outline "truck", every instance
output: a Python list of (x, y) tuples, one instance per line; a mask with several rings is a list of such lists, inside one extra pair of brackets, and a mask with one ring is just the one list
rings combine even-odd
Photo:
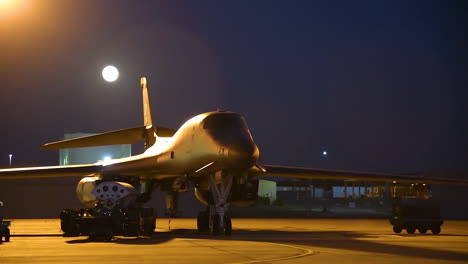
[(439, 234), (441, 231), (441, 226), (443, 222), (440, 215), (440, 204), (430, 199), (403, 198), (394, 200), (392, 207), (392, 215), (389, 222), (393, 225), (393, 231), (396, 233), (401, 233), (403, 229), (409, 234), (414, 234), (417, 229), (421, 234), (425, 234), (429, 230), (434, 234)]

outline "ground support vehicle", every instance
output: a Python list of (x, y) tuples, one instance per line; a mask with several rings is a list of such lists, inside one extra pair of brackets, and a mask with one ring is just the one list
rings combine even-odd
[(440, 205), (431, 199), (399, 199), (394, 201), (392, 208), (392, 217), (389, 219), (395, 233), (401, 233), (403, 229), (409, 234), (414, 234), (417, 229), (421, 234), (425, 234), (429, 230), (434, 234), (439, 234), (441, 231), (441, 225), (444, 223), (440, 216)]
[(3, 219), (4, 214), (3, 203), (4, 202), (0, 201), (0, 245), (3, 241), (3, 238), (5, 238), (5, 242), (9, 242), (10, 240), (10, 231), (9, 227), (11, 223), (10, 221), (4, 221)]
[(151, 236), (154, 231), (156, 223), (156, 214), (153, 208), (110, 209), (102, 208), (98, 209), (92, 208), (83, 208), (79, 209), (67, 209), (61, 212), (60, 216), (61, 222), (61, 228), (64, 233), (63, 237), (89, 236), (90, 241), (100, 237), (107, 241), (111, 240), (114, 236)]

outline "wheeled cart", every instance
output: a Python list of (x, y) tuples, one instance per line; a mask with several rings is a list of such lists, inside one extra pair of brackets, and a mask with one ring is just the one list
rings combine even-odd
[(122, 210), (122, 209), (99, 211), (92, 208), (84, 208), (80, 209), (67, 209), (61, 212), (60, 216), (61, 222), (61, 228), (64, 233), (63, 237), (89, 236), (90, 241), (102, 236), (107, 242), (111, 240), (113, 236), (138, 236), (142, 235), (151, 236), (155, 230), (156, 216), (155, 210), (151, 208), (137, 208)]
[(409, 234), (414, 234), (417, 229), (421, 234), (425, 234), (429, 230), (434, 234), (439, 234), (441, 231), (441, 225), (444, 223), (440, 216), (440, 208), (439, 204), (430, 199), (429, 200), (419, 199), (401, 199), (395, 201), (392, 207), (392, 217), (390, 218), (390, 222), (393, 226), (393, 231), (396, 233), (401, 233), (403, 229)]

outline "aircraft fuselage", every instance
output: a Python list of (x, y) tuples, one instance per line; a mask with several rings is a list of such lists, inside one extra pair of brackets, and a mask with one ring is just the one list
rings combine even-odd
[(104, 174), (108, 171), (118, 171), (123, 174), (127, 171), (135, 172), (135, 168), (141, 168), (140, 178), (153, 178), (157, 179), (177, 175), (190, 175), (195, 176), (219, 170), (230, 170), (241, 171), (246, 170), (255, 165), (259, 157), (259, 150), (254, 141), (243, 117), (237, 113), (217, 111), (219, 112), (209, 112), (198, 115), (185, 122), (172, 138), (157, 138), (156, 143), (142, 154), (122, 159), (116, 159), (104, 164)]

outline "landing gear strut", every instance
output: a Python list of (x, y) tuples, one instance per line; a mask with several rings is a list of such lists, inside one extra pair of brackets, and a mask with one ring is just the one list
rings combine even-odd
[[(210, 187), (210, 192), (212, 196), (212, 200), (209, 205), (208, 227), (212, 234), (216, 235), (218, 234), (231, 235), (232, 231), (232, 224), (230, 216), (230, 204), (228, 201), (232, 184), (233, 179), (232, 175), (227, 173), (223, 171), (219, 171), (214, 174), (209, 175)], [(203, 216), (199, 217), (202, 229), (206, 229), (206, 216), (202, 215)]]

